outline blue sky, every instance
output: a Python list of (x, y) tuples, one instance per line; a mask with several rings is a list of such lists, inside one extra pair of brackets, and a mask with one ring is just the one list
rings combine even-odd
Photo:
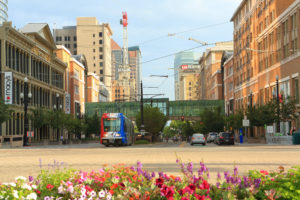
[[(39, 22), (43, 22), (47, 23), (52, 27), (55, 22), (57, 28), (76, 24), (76, 17), (91, 16), (96, 16), (100, 23), (104, 22), (110, 24), (114, 33), (113, 39), (122, 47), (122, 27), (119, 23), (122, 16), (122, 11), (128, 12), (128, 36), (129, 46), (139, 45), (142, 52), (142, 62), (144, 62), (167, 55), (198, 46), (199, 44), (187, 39), (190, 37), (209, 43), (232, 40), (233, 24), (229, 20), (242, 0), (138, 0), (53, 0), (49, 1), (33, 0), (9, 0), (9, 20), (13, 22), (13, 26), (19, 28), (28, 23)], [(145, 86), (161, 86), (157, 89), (145, 89), (144, 93), (149, 94), (154, 94), (163, 93), (172, 100), (174, 99), (174, 87), (173, 70), (167, 70), (173, 67), (174, 60), (174, 56), (170, 56), (165, 58), (143, 64), (142, 69), (143, 82)], [(197, 30), (187, 32), (171, 37), (167, 35), (170, 33), (176, 33), (197, 28)], [(167, 79), (163, 78), (152, 78), (148, 75), (159, 75), (170, 75), (171, 77)], [(194, 49), (194, 51), (201, 52), (205, 51), (205, 47)], [(222, 24), (217, 26), (207, 27), (214, 24)]]

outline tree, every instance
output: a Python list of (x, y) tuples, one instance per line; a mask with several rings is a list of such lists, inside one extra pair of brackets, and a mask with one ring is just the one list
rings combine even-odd
[(219, 107), (212, 109), (208, 109), (206, 108), (200, 115), (200, 120), (202, 121), (197, 122), (197, 124), (194, 129), (197, 130), (202, 133), (215, 132), (223, 131), (224, 127), (224, 118), (221, 112), (221, 108)]
[(0, 124), (1, 124), (6, 121), (10, 119), (11, 118), (11, 114), (12, 110), (9, 109), (9, 105), (5, 104), (4, 103), (2, 99), (0, 99)]
[(296, 111), (296, 99), (294, 98), (288, 97), (287, 99), (283, 99), (283, 101), (280, 106), (280, 120), (284, 122), (295, 120), (297, 118)]
[(95, 134), (99, 136), (100, 134), (101, 122), (101, 118), (97, 115), (96, 111), (92, 117), (85, 116), (84, 119), (86, 126), (86, 131), (85, 129), (86, 137), (89, 137), (91, 133), (92, 134)]
[(44, 108), (39, 108), (37, 109), (33, 109), (31, 110), (32, 114), (29, 115), (29, 119), (33, 122), (33, 126), (38, 129), (42, 128), (45, 125), (49, 125), (50, 123), (50, 115), (49, 110), (43, 109)]
[[(165, 115), (158, 109), (160, 108), (149, 107), (151, 106), (146, 105), (144, 108), (144, 123), (145, 131), (149, 132), (149, 133), (153, 134), (154, 138), (157, 138), (159, 134), (160, 131), (162, 131), (166, 123), (167, 119)], [(140, 129), (141, 123), (141, 113), (139, 112), (136, 117), (136, 123), (139, 129)]]

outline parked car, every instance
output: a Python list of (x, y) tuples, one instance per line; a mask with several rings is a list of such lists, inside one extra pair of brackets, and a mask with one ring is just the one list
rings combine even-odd
[(234, 134), (229, 132), (220, 132), (216, 138), (215, 143), (219, 145), (224, 144), (229, 144), (234, 145)]
[(191, 145), (198, 144), (206, 145), (206, 140), (203, 134), (199, 133), (194, 133), (192, 136), (190, 143)]
[(214, 142), (218, 134), (217, 132), (210, 132), (207, 137), (207, 141), (208, 143), (213, 142)]

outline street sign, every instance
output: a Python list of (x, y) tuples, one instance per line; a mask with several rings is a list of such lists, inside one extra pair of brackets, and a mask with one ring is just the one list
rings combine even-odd
[(34, 131), (27, 131), (27, 137), (34, 137)]
[(248, 119), (244, 120), (243, 121), (243, 126), (245, 127), (249, 127), (250, 125), (250, 120), (246, 120)]
[(274, 129), (273, 126), (267, 126), (267, 133), (274, 133)]
[(70, 95), (71, 94), (67, 93), (65, 95), (65, 113), (70, 114), (70, 108), (71, 104), (70, 106), (71, 102)]

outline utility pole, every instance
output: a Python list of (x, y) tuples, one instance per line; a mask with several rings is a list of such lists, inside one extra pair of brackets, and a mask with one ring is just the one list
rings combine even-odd
[(142, 130), (140, 130), (142, 133), (143, 135), (144, 129), (144, 117), (143, 113), (144, 115), (143, 110), (143, 84), (141, 80), (141, 100), (140, 101), (141, 105), (139, 106), (141, 106), (140, 111), (141, 109), (141, 128), (140, 129)]

